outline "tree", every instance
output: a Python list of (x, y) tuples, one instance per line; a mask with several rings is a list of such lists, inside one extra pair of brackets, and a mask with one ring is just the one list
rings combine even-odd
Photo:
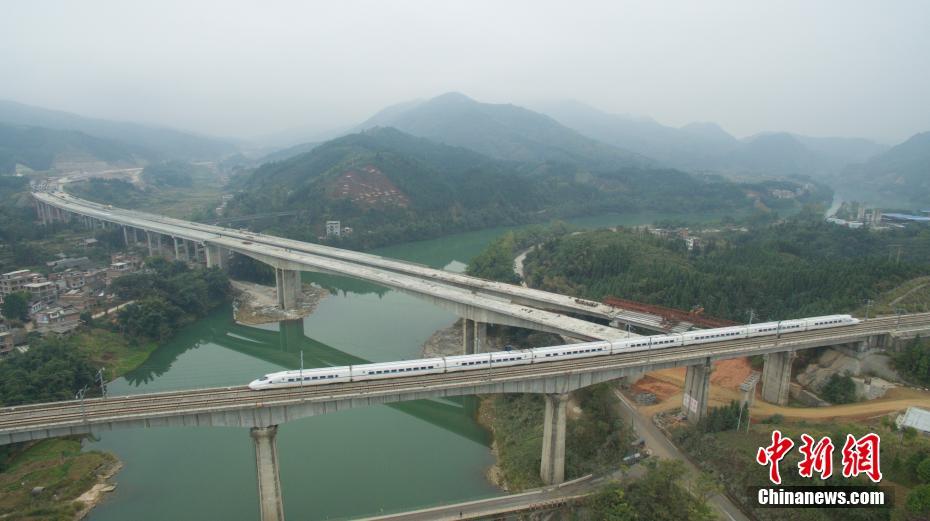
[(924, 484), (913, 488), (907, 496), (905, 505), (906, 515), (907, 519), (916, 521), (927, 519), (927, 516), (930, 516), (930, 484)]
[(603, 488), (594, 495), (587, 503), (590, 513), (589, 518), (594, 520), (615, 521), (636, 521), (637, 517), (631, 506), (627, 501), (622, 487), (612, 484)]
[(95, 370), (88, 362), (84, 355), (57, 339), (31, 341), (31, 349), (24, 353), (13, 351), (0, 366), (0, 404), (7, 406), (29, 403), (45, 402), (72, 399), (76, 391), (86, 386), (93, 387)]
[(823, 388), (821, 394), (824, 399), (834, 404), (840, 404), (856, 402), (856, 391), (855, 384), (851, 377), (846, 375), (833, 374)]
[(9, 319), (24, 321), (28, 320), (30, 294), (23, 292), (15, 292), (5, 296), (2, 308), (3, 316)]
[(930, 457), (927, 457), (917, 466), (916, 471), (917, 476), (921, 482), (926, 484), (930, 484)]

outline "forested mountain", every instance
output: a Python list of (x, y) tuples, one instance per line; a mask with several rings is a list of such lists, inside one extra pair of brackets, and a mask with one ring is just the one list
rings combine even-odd
[(711, 171), (736, 175), (781, 176), (803, 175), (822, 178), (840, 171), (844, 166), (863, 161), (887, 149), (884, 145), (860, 138), (818, 138), (780, 132), (766, 132), (741, 140), (734, 137), (714, 123), (692, 123), (679, 128), (662, 125), (650, 119), (606, 113), (578, 102), (565, 101), (536, 104), (534, 107), (565, 125), (587, 136), (655, 159), (668, 166), (688, 170)]
[(881, 202), (891, 203), (923, 209), (930, 207), (930, 131), (914, 135), (903, 143), (898, 145), (862, 164), (853, 165), (845, 169), (839, 177), (837, 182), (845, 187), (842, 193), (849, 196), (871, 198), (878, 196)]
[[(524, 266), (527, 283), (531, 286), (597, 300), (610, 295), (688, 310), (700, 305), (711, 315), (745, 323), (751, 308), (759, 320), (782, 319), (853, 311), (860, 308), (865, 298), (872, 298), (912, 278), (930, 274), (930, 231), (921, 227), (877, 233), (866, 229), (853, 230), (823, 222), (821, 215), (811, 214), (777, 225), (759, 227), (748, 232), (734, 232), (704, 237), (704, 247), (699, 251), (686, 252), (684, 241), (664, 239), (633, 230), (601, 231), (551, 238), (527, 256)], [(903, 253), (900, 259), (887, 255), (899, 246)], [(490, 249), (507, 246), (500, 241)]]
[(249, 215), (281, 210), (301, 210), (301, 215), (280, 232), (312, 240), (323, 231), (323, 222), (332, 218), (356, 229), (346, 245), (366, 246), (431, 237), (456, 231), (608, 212), (631, 212), (647, 210), (676, 212), (746, 210), (756, 202), (747, 195), (766, 192), (763, 187), (739, 185), (716, 177), (699, 177), (673, 170), (651, 170), (629, 167), (595, 173), (497, 160), (462, 147), (454, 147), (411, 136), (392, 128), (376, 128), (327, 142), (302, 155), (263, 166), (238, 181), (239, 194), (227, 207), (228, 215)]
[(228, 141), (196, 135), (172, 129), (127, 122), (121, 122), (90, 118), (66, 112), (46, 109), (4, 100), (0, 100), (0, 123), (15, 125), (39, 127), (56, 130), (76, 131), (99, 138), (118, 141), (137, 148), (147, 150), (149, 154), (159, 156), (165, 159), (197, 160), (206, 159), (214, 159), (237, 152), (235, 145)]
[(155, 157), (149, 150), (113, 140), (97, 138), (78, 131), (68, 130), (56, 130), (45, 128), (15, 125), (0, 123), (0, 174), (9, 174), (14, 172), (17, 164), (23, 165), (33, 170), (47, 170), (62, 162), (90, 162), (97, 161), (112, 164), (133, 164), (141, 160), (150, 160)]
[(632, 166), (644, 167), (654, 163), (650, 159), (581, 135), (549, 117), (515, 105), (481, 103), (458, 93), (448, 93), (426, 101), (406, 103), (389, 107), (360, 125), (356, 130), (363, 130), (378, 126), (390, 126), (415, 136), (427, 138), (437, 142), (468, 148), (494, 158), (533, 163), (550, 161), (601, 170)]

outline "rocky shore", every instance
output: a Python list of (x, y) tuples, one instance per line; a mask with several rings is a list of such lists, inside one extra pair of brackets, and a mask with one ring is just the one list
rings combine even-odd
[(330, 294), (328, 290), (309, 284), (303, 284), (301, 294), (298, 298), (298, 309), (285, 311), (277, 307), (276, 288), (253, 283), (240, 281), (231, 281), (236, 294), (233, 304), (234, 319), (238, 322), (249, 325), (253, 325), (298, 319), (305, 317), (313, 313), (320, 302)]
[(81, 504), (80, 508), (76, 513), (74, 519), (79, 520), (84, 519), (94, 507), (104, 500), (107, 494), (115, 490), (117, 485), (109, 480), (121, 470), (123, 465), (121, 461), (117, 460), (111, 464), (104, 467), (97, 475), (98, 481), (90, 489), (79, 496), (74, 502)]

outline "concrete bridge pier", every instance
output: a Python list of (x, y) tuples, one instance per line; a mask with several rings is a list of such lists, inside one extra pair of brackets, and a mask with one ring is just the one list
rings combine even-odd
[(145, 230), (145, 234), (148, 251), (148, 256), (151, 257), (154, 255), (153, 248), (152, 240), (151, 236), (151, 232)]
[(122, 229), (124, 237), (124, 241), (127, 247), (130, 246), (131, 242), (129, 236), (128, 227), (123, 225)]
[(472, 354), (479, 353), (483, 351), (489, 351), (487, 341), (487, 323), (476, 321), (471, 319), (463, 318), (463, 354)]
[(298, 297), (301, 287), (300, 271), (280, 268), (275, 268), (275, 274), (278, 304), (281, 309), (286, 310), (296, 309)]
[(544, 430), (540, 474), (543, 482), (549, 485), (554, 485), (564, 482), (565, 474), (566, 408), (567, 401), (570, 395), (568, 392), (561, 394), (544, 394), (545, 406)]
[(762, 375), (762, 399), (769, 403), (780, 405), (787, 405), (789, 396), (790, 383), (792, 362), (796, 356), (794, 352), (789, 351), (772, 353), (764, 355), (764, 363)]
[(686, 376), (683, 393), (683, 400), (682, 409), (687, 415), (688, 421), (694, 423), (698, 422), (707, 413), (707, 402), (709, 394), (709, 388), (710, 378), (713, 368), (709, 358), (700, 364), (687, 366)]
[(284, 521), (284, 514), (281, 487), (278, 469), (278, 459), (276, 449), (276, 442), (277, 424), (267, 427), (257, 427), (249, 429), (255, 449), (256, 465), (260, 507), (260, 521)]
[(222, 247), (206, 244), (205, 247), (206, 266), (209, 268), (213, 267), (217, 267), (224, 270), (226, 266), (226, 253)]

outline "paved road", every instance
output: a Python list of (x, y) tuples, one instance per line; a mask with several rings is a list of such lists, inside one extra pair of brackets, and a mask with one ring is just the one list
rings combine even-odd
[(538, 510), (556, 507), (579, 500), (591, 493), (594, 489), (572, 486), (561, 489), (554, 487), (538, 489), (523, 493), (430, 508), (413, 511), (364, 518), (356, 521), (438, 521), (471, 520), (516, 513), (529, 510)]
[[(620, 410), (627, 420), (631, 420), (637, 434), (644, 439), (647, 447), (651, 449), (654, 455), (663, 458), (680, 460), (692, 471), (692, 475), (696, 475), (699, 471), (665, 435), (651, 420), (640, 414), (637, 409), (618, 389), (615, 393), (623, 405)], [(715, 510), (719, 518), (726, 521), (751, 521), (727, 496), (720, 494), (716, 494), (710, 498), (711, 505)]]

